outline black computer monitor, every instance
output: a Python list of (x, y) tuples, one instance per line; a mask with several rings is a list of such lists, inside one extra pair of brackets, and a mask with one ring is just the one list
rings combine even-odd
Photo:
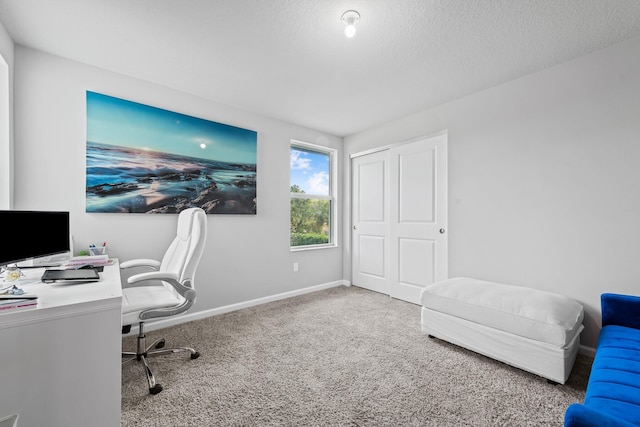
[(71, 251), (69, 212), (57, 211), (34, 211), (0, 210), (0, 266), (5, 266), (28, 260), (34, 260), (59, 254), (63, 254)]

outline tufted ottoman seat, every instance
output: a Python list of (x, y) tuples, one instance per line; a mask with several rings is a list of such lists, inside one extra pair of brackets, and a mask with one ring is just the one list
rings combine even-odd
[(424, 288), (421, 294), (421, 328), (425, 333), (543, 377), (555, 382), (564, 384), (571, 373), (579, 346), (579, 336), (583, 328), (582, 322), (584, 314), (582, 305), (568, 297), (540, 290), (462, 277), (458, 277), (437, 282)]

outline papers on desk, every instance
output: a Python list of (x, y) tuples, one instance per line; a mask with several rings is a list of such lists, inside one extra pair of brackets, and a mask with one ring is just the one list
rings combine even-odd
[(14, 283), (1, 289), (0, 290), (0, 310), (31, 307), (36, 307), (38, 303), (38, 299), (37, 295), (29, 293), (25, 293), (22, 289), (17, 287)]
[(70, 258), (66, 264), (65, 264), (67, 268), (76, 268), (84, 265), (101, 266), (109, 265), (113, 264), (113, 260), (109, 259), (107, 255), (93, 255), (89, 256), (79, 256)]
[(0, 295), (0, 312), (4, 310), (22, 308), (35, 308), (38, 303), (38, 297), (34, 295), (28, 294), (22, 295)]

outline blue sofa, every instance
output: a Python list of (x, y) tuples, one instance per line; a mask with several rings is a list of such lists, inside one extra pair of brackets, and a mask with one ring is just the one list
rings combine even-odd
[(602, 319), (602, 326), (583, 404), (572, 404), (566, 410), (564, 422), (565, 427), (577, 427), (640, 426), (640, 297), (607, 293), (601, 295)]

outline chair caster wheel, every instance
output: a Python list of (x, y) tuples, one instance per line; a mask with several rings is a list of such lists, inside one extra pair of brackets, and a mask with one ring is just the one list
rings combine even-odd
[(191, 359), (197, 359), (200, 355), (200, 353), (198, 352), (194, 352), (196, 353), (191, 354)]
[(160, 393), (163, 389), (163, 388), (160, 384), (156, 384), (155, 386), (149, 389), (149, 393), (153, 395)]
[(155, 345), (155, 349), (159, 349), (164, 347), (165, 345), (165, 340), (163, 339), (160, 341)]

